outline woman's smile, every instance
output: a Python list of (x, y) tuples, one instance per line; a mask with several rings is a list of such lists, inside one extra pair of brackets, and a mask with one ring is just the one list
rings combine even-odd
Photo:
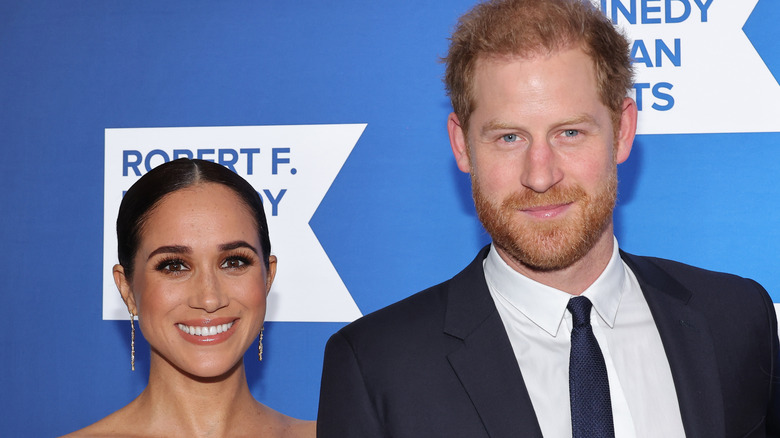
[(228, 322), (225, 322), (226, 318), (219, 318), (211, 320), (184, 321), (176, 324), (182, 338), (190, 342), (197, 344), (207, 344), (211, 345), (223, 342), (233, 335), (235, 326), (238, 318), (227, 318)]

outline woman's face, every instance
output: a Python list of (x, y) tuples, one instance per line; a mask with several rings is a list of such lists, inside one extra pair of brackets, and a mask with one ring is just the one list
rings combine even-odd
[(264, 267), (257, 227), (248, 208), (232, 190), (219, 184), (205, 183), (179, 190), (166, 196), (150, 214), (142, 229), (132, 281), (128, 282), (120, 265), (114, 268), (114, 277), (129, 308), (139, 316), (139, 325), (152, 350), (152, 363), (162, 358), (181, 370), (199, 377), (215, 377), (230, 371), (242, 358), (244, 353), (255, 341), (264, 321), (267, 295), (276, 270), (276, 259), (271, 255), (269, 270)]

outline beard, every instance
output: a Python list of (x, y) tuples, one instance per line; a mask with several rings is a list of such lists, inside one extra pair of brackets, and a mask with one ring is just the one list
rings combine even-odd
[[(542, 194), (529, 189), (511, 194), (502, 200), (491, 200), (482, 192), (478, 177), (472, 172), (472, 188), (477, 214), (485, 229), (491, 236), (495, 245), (506, 252), (511, 258), (533, 270), (540, 271), (553, 271), (567, 268), (585, 256), (609, 227), (617, 195), (617, 173), (616, 168), (593, 194), (589, 194), (579, 185), (564, 187), (556, 185)], [(567, 212), (567, 217), (541, 221), (521, 217), (525, 214), (519, 210), (541, 206), (566, 204), (571, 203), (579, 206), (579, 210)]]

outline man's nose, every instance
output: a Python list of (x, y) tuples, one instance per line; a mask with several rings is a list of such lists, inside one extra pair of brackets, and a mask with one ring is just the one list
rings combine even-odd
[(534, 141), (528, 148), (525, 153), (521, 183), (526, 187), (538, 193), (543, 193), (559, 182), (564, 175), (558, 166), (558, 159), (552, 147), (548, 142), (544, 141)]

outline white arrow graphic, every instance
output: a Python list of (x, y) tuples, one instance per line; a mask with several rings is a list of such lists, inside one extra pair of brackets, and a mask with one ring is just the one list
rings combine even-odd
[[(641, 89), (635, 94), (642, 102), (638, 130), (639, 134), (766, 132), (780, 131), (780, 86), (745, 34), (742, 28), (759, 0), (595, 0), (596, 4), (633, 40), (633, 51), (640, 61), (635, 64), (637, 74), (635, 81)], [(664, 46), (677, 57), (679, 65), (674, 65), (672, 58), (664, 53)], [(675, 50), (675, 41), (679, 40), (679, 51)], [(668, 95), (674, 100), (671, 108)], [(658, 85), (655, 95), (652, 88)]]
[(309, 225), (310, 220), (365, 128), (366, 124), (345, 124), (341, 125), (313, 125), (105, 129), (104, 255), (103, 319), (127, 319), (127, 312), (113, 283), (111, 268), (117, 261), (116, 251), (115, 221), (122, 195), (139, 177), (150, 169), (171, 159), (184, 156), (207, 159), (227, 165), (250, 182), (261, 195), (267, 215), (273, 253), (279, 258), (277, 276), (268, 299), (267, 321), (330, 322), (352, 321), (362, 315)]

